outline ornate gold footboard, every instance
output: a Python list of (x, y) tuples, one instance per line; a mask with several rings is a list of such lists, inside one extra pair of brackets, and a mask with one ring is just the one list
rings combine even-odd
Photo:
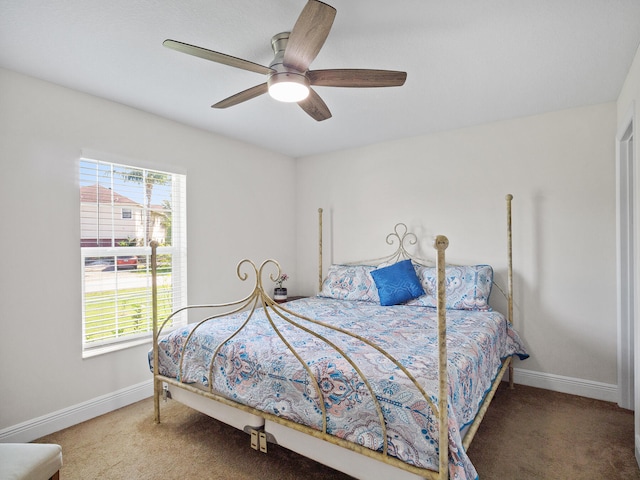
[[(154, 375), (154, 399), (155, 421), (160, 423), (160, 400), (164, 392), (164, 385), (178, 388), (194, 396), (212, 400), (220, 404), (249, 414), (252, 418), (274, 423), (395, 467), (418, 478), (449, 479), (449, 460), (447, 448), (439, 449), (438, 471), (419, 467), (404, 462), (389, 454), (387, 427), (382, 406), (370, 381), (357, 363), (340, 344), (315, 331), (312, 327), (317, 326), (348, 336), (374, 350), (397, 368), (420, 394), (422, 399), (437, 416), (439, 445), (449, 445), (448, 411), (447, 338), (445, 251), (448, 246), (448, 238), (438, 235), (433, 243), (436, 250), (437, 294), (438, 382), (437, 402), (433, 401), (431, 396), (405, 366), (385, 350), (364, 336), (295, 312), (285, 304), (276, 303), (266, 292), (263, 282), (266, 278), (274, 281), (281, 273), (279, 264), (273, 260), (268, 260), (259, 265), (249, 260), (242, 260), (237, 267), (237, 276), (242, 282), (253, 278), (255, 283), (251, 293), (239, 301), (221, 304), (187, 306), (175, 311), (160, 324), (157, 317), (157, 286), (156, 281), (157, 245), (152, 244), (151, 262), (153, 277), (153, 313), (154, 325), (152, 362)], [(309, 378), (316, 378), (309, 386), (316, 398), (323, 399), (321, 387), (307, 361), (287, 338), (286, 330), (291, 327), (302, 331), (326, 345), (328, 349), (338, 353), (360, 377), (373, 404), (382, 434), (383, 447), (377, 451), (327, 433), (327, 412), (324, 400), (317, 403), (323, 420), (320, 429), (304, 425), (232, 400), (214, 391), (215, 361), (221, 348), (241, 332), (259, 310), (263, 313), (271, 328), (296, 359)], [(192, 336), (204, 322), (243, 312), (249, 312), (236, 330), (229, 332), (213, 351), (208, 373), (209, 383), (207, 389), (183, 382), (184, 352), (180, 354), (177, 378), (159, 374), (159, 340), (163, 330), (174, 316), (189, 311), (217, 312), (217, 313), (207, 313), (186, 336), (184, 347), (192, 342)], [(463, 439), (465, 450), (472, 440), (505, 371), (512, 368), (509, 356), (504, 362), (473, 423), (469, 426)], [(509, 279), (507, 299), (509, 303), (509, 323), (512, 315), (511, 239), (510, 194), (507, 198), (508, 211)], [(250, 431), (254, 445), (265, 448), (269, 433), (254, 421)], [(407, 257), (404, 236), (399, 236), (396, 231), (400, 244), (396, 256)], [(322, 263), (322, 237), (320, 237), (320, 263)], [(322, 266), (318, 279), (322, 281)], [(320, 210), (320, 233), (322, 219)]]

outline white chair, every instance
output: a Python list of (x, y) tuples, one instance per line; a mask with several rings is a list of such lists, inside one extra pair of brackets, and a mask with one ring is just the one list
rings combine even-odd
[(59, 471), (62, 466), (62, 450), (60, 445), (54, 444), (20, 443), (0, 443), (0, 480), (59, 480)]

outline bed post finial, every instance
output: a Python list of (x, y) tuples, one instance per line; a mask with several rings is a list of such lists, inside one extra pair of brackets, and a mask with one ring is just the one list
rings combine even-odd
[(449, 242), (447, 237), (443, 235), (437, 235), (434, 240), (434, 248), (439, 251), (444, 251), (447, 247), (448, 249)]
[(318, 278), (318, 292), (322, 291), (323, 271), (323, 252), (322, 248), (323, 240), (323, 209), (318, 207), (319, 235), (318, 243), (319, 251)]

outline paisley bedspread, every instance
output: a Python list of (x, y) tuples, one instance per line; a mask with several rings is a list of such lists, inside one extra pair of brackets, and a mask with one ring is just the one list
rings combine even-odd
[[(200, 326), (187, 345), (182, 369), (179, 373), (180, 355), (193, 324), (170, 333), (160, 341), (159, 370), (161, 374), (208, 389), (211, 382), (215, 392), (230, 399), (317, 429), (322, 430), (322, 402), (326, 407), (328, 433), (379, 451), (383, 449), (383, 435), (374, 399), (378, 400), (387, 428), (388, 453), (407, 463), (432, 470), (438, 469), (438, 421), (424, 397), (400, 369), (371, 346), (358, 339), (331, 329), (298, 319), (300, 324), (330, 340), (332, 347), (309, 332), (291, 325), (270, 311), (271, 320), (283, 337), (276, 335), (263, 310), (257, 310), (242, 330), (218, 350), (219, 344), (233, 335), (246, 319), (245, 313), (208, 321)], [(501, 360), (514, 354), (524, 359), (528, 356), (517, 334), (499, 312), (447, 310), (447, 335), (449, 386), (449, 448), (450, 478), (475, 479), (477, 475), (462, 446), (460, 431), (472, 422), (501, 365)], [(299, 314), (351, 332), (381, 347), (407, 369), (437, 406), (438, 388), (437, 316), (434, 308), (402, 305), (389, 307), (370, 302), (338, 300), (317, 297), (288, 302), (285, 307)], [(308, 368), (304, 367), (285, 344), (284, 338)], [(212, 358), (217, 350), (215, 362), (210, 370)], [(360, 377), (354, 363), (367, 380)], [(152, 351), (148, 358), (152, 366)]]

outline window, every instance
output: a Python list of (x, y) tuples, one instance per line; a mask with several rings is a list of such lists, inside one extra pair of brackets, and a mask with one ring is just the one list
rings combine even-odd
[[(83, 356), (89, 356), (145, 342), (152, 336), (152, 293), (151, 288), (150, 241), (158, 241), (158, 317), (162, 320), (174, 309), (186, 303), (186, 175), (153, 170), (83, 158), (79, 167), (81, 234), (80, 244), (82, 272), (82, 316)], [(177, 318), (170, 327), (185, 323), (185, 318)]]

